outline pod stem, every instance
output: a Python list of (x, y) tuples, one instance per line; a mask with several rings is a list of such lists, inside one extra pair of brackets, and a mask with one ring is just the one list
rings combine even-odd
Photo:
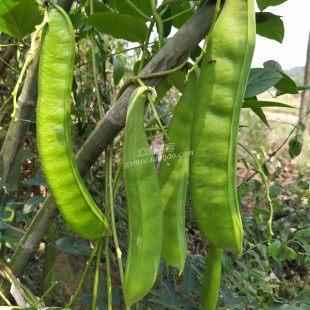
[(121, 88), (117, 96), (117, 100), (118, 100), (127, 87), (132, 84), (139, 84), (139, 80), (144, 80), (149, 79), (156, 78), (168, 75), (177, 71), (183, 68), (186, 64), (189, 57), (189, 55), (181, 64), (169, 70), (152, 73), (145, 75), (139, 76), (135, 76), (128, 80)]
[(154, 19), (156, 22), (159, 37), (159, 41), (158, 46), (159, 50), (162, 48), (163, 44), (163, 22), (161, 16), (160, 16), (156, 7), (156, 0), (150, 0), (151, 6), (152, 11)]
[[(108, 305), (108, 310), (112, 310), (112, 287), (111, 272), (110, 268), (109, 247), (109, 240), (110, 236), (108, 234), (105, 238), (105, 245), (104, 252), (106, 263), (106, 279), (107, 283)], [(109, 156), (107, 148), (105, 151), (106, 156), (105, 157), (105, 215), (108, 221), (110, 220), (110, 209), (109, 190), (109, 184), (108, 180), (109, 172)]]
[(144, 61), (146, 57), (147, 51), (148, 51), (147, 49), (152, 31), (154, 25), (154, 21), (151, 21), (149, 26), (148, 31), (146, 38), (144, 42), (143, 50), (141, 58), (138, 69), (138, 73), (140, 73), (142, 70), (144, 66)]
[(85, 269), (84, 270), (84, 271), (78, 286), (73, 296), (70, 301), (65, 307), (63, 310), (69, 309), (71, 307), (78, 295), (80, 290), (81, 289), (84, 282), (89, 269), (92, 262), (98, 250), (100, 243), (101, 242), (97, 242), (95, 246), (89, 259), (87, 260)]
[(105, 239), (105, 249), (104, 249), (106, 264), (106, 270), (107, 286), (108, 304), (108, 310), (112, 310), (112, 288), (111, 271), (110, 267), (109, 250), (109, 236), (106, 236)]
[(147, 96), (148, 99), (150, 103), (154, 116), (154, 118), (157, 122), (159, 126), (167, 141), (169, 141), (170, 140), (160, 120), (154, 104), (155, 99), (152, 95), (148, 93)]
[(92, 310), (96, 310), (96, 306), (98, 289), (99, 278), (100, 270), (100, 264), (102, 251), (103, 245), (103, 239), (101, 239), (97, 242), (99, 243), (99, 247), (98, 249), (96, 262), (95, 273), (94, 286), (93, 291), (92, 306)]
[[(175, 110), (176, 106), (173, 106), (164, 113), (159, 116), (159, 119), (161, 119), (167, 116), (173, 112)], [(156, 121), (155, 117), (153, 120), (148, 123), (146, 127), (149, 128), (152, 124), (156, 122)]]
[(209, 43), (210, 38), (212, 35), (212, 33), (220, 11), (220, 6), (221, 0), (217, 0), (216, 2), (215, 11), (213, 19), (209, 32), (205, 38), (205, 39), (202, 50), (199, 56), (197, 58), (196, 56), (195, 62), (191, 69), (188, 72), (185, 80), (188, 81), (188, 78), (191, 72), (195, 70), (196, 70), (197, 67), (199, 63), (203, 57), (206, 53), (206, 48), (208, 41)]
[(44, 17), (42, 23), (36, 26), (35, 27), (35, 31), (32, 37), (31, 42), (30, 51), (29, 51), (25, 62), (23, 65), (22, 69), (15, 87), (12, 93), (13, 99), (14, 109), (13, 107), (13, 112), (10, 116), (16, 121), (17, 121), (16, 114), (16, 112), (19, 107), (17, 104), (17, 94), (26, 70), (30, 63), (33, 58), (35, 51), (37, 50), (36, 45), (36, 40), (39, 33), (43, 28), (50, 20), (49, 20), (47, 7), (45, 7), (44, 12)]
[[(95, 47), (95, 43), (94, 28), (91, 28), (91, 43), (92, 57), (93, 73), (95, 86), (95, 90), (97, 99), (97, 102), (99, 115), (100, 121), (103, 117), (103, 113), (101, 107), (102, 106), (101, 101), (101, 97), (98, 82), (98, 74), (96, 64)], [(90, 0), (90, 15), (94, 14), (93, 13), (93, 0)]]
[(108, 164), (107, 162), (105, 163), (109, 165), (109, 176), (108, 174), (109, 181), (108, 179), (109, 185), (109, 199), (110, 205), (111, 219), (112, 233), (116, 251), (118, 261), (120, 277), (122, 288), (124, 292), (124, 276), (122, 262), (122, 253), (119, 246), (117, 234), (116, 229), (115, 219), (114, 206), (113, 186), (112, 177), (112, 169), (113, 149), (113, 142), (110, 146), (110, 151), (108, 157)]
[(270, 197), (268, 183), (267, 184), (268, 179), (263, 170), (261, 165), (254, 154), (249, 150), (246, 146), (239, 142), (238, 144), (251, 156), (253, 160), (259, 174), (260, 174), (265, 186), (265, 190), (266, 198), (268, 202), (270, 210), (270, 213), (268, 223), (267, 221), (269, 228), (269, 234), (268, 245), (269, 245), (274, 234), (272, 230), (273, 212), (273, 206), (272, 201)]

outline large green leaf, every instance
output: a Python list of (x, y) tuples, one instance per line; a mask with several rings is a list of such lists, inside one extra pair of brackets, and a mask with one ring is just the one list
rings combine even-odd
[(273, 70), (279, 72), (282, 76), (282, 78), (274, 85), (277, 90), (277, 96), (285, 94), (298, 94), (299, 88), (296, 84), (293, 79), (283, 72), (281, 65), (277, 62), (273, 60), (269, 60), (271, 61), (268, 61), (263, 64), (265, 69)]
[(249, 100), (248, 100), (245, 100), (243, 103), (242, 109), (243, 108), (254, 108), (261, 107), (259, 108), (266, 107), (283, 107), (294, 108), (294, 107), (289, 105), (278, 102), (268, 101)]
[(125, 71), (125, 67), (123, 62), (120, 56), (118, 55), (117, 55), (113, 57), (113, 65), (114, 69), (113, 73), (114, 85), (117, 86), (123, 76)]
[(90, 25), (97, 29), (99, 31), (110, 35), (116, 38), (123, 39), (134, 42), (143, 42), (146, 37), (148, 29), (146, 25), (142, 19), (134, 17), (129, 15), (110, 12), (100, 12), (92, 15), (85, 20), (85, 24)]
[(275, 87), (278, 90), (276, 94), (277, 96), (285, 94), (298, 94), (298, 87), (294, 81), (294, 80), (284, 73), (282, 72), (280, 72), (282, 76), (282, 80), (281, 78), (275, 85)]
[(252, 69), (251, 69), (249, 77), (245, 94), (245, 98), (247, 98), (255, 96), (264, 92), (276, 84), (282, 77), (282, 76), (279, 72), (264, 68), (254, 68)]
[(301, 143), (296, 136), (292, 138), (291, 138), (289, 142), (289, 154), (292, 159), (300, 155), (302, 149), (302, 145)]
[(35, 30), (35, 25), (42, 23), (43, 16), (40, 16), (38, 10), (38, 3), (34, 0), (0, 0), (0, 30), (14, 37), (21, 39)]
[(251, 108), (252, 110), (260, 119), (269, 129), (270, 127), (268, 121), (262, 109), (263, 108), (257, 107), (253, 108)]
[[(150, 17), (152, 15), (152, 11), (150, 3), (152, 3), (148, 0), (131, 0), (129, 1), (133, 4), (132, 5), (128, 4), (128, 2), (124, 0), (108, 0), (107, 2), (113, 9), (118, 11), (119, 13), (126, 14), (136, 17), (141, 17), (140, 13), (137, 11), (139, 10), (141, 11), (146, 15)], [(134, 6), (139, 9), (135, 10), (133, 6)]]
[(282, 43), (284, 36), (284, 26), (283, 22), (280, 17), (268, 12), (258, 12), (260, 13), (256, 13), (256, 33), (262, 36), (276, 41)]
[(269, 6), (276, 6), (281, 4), (287, 1), (288, 0), (258, 0), (256, 1), (258, 6), (261, 11), (262, 11)]
[[(93, 11), (94, 13), (110, 11), (110, 9), (103, 3), (97, 0), (95, 1), (93, 1)], [(85, 6), (85, 9), (88, 16), (90, 15), (90, 4), (88, 1)]]
[[(179, 2), (175, 2), (170, 4), (171, 11), (171, 15), (172, 17), (178, 14), (182, 14), (180, 15), (178, 15), (178, 17), (172, 19), (172, 25), (177, 28), (179, 29), (193, 14), (195, 11), (191, 6), (189, 2), (185, 1), (181, 1)], [(184, 13), (182, 12), (187, 11)]]

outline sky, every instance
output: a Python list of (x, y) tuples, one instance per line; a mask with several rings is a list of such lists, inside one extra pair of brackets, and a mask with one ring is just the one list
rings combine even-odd
[[(285, 32), (282, 44), (270, 39), (264, 38), (258, 35), (257, 38), (255, 51), (252, 63), (252, 67), (262, 67), (264, 62), (268, 60), (275, 60), (281, 65), (284, 70), (288, 70), (297, 66), (305, 66), (307, 49), (310, 27), (310, 0), (287, 0), (286, 2), (280, 5), (266, 8), (264, 12), (270, 12), (276, 15), (281, 16), (284, 23)], [(256, 12), (260, 11), (256, 6)]]

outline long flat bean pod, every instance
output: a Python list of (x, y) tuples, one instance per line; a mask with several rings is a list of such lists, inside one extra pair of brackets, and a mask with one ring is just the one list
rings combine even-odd
[(167, 263), (178, 268), (180, 275), (183, 270), (187, 252), (187, 243), (185, 231), (185, 211), (186, 199), (189, 171), (189, 157), (192, 155), (190, 151), (190, 143), (192, 122), (198, 83), (197, 71), (191, 74), (182, 96), (178, 103), (171, 121), (168, 133), (169, 139), (165, 147), (160, 167), (159, 179), (161, 192), (163, 211), (163, 240), (162, 255)]
[(190, 157), (190, 184), (193, 208), (198, 227), (203, 235), (213, 246), (241, 253), (243, 229), (239, 209), (236, 188), (236, 173), (237, 139), (239, 122), (241, 109), (255, 44), (255, 14), (253, 0), (226, 0), (222, 11), (215, 25), (209, 41), (200, 74), (198, 98), (193, 121), (191, 145), (194, 155)]
[(37, 136), (40, 159), (44, 175), (49, 188), (62, 215), (73, 231), (85, 239), (92, 240), (98, 239), (105, 235), (110, 233), (108, 222), (89, 194), (78, 171), (72, 147), (71, 134), (71, 121), (70, 117), (71, 105), (70, 98), (73, 76), (74, 54), (74, 34), (71, 22), (66, 13), (58, 6), (52, 5), (50, 16), (50, 21), (44, 30), (42, 38), (39, 70), (37, 116)]
[(127, 200), (129, 223), (129, 239), (127, 260), (125, 269), (124, 294), (127, 308), (129, 309), (130, 305), (142, 299), (151, 289), (156, 279), (159, 265), (162, 245), (162, 210), (159, 183), (155, 163), (144, 130), (144, 122), (143, 117), (145, 108), (146, 92), (150, 90), (150, 87), (139, 87), (134, 91), (130, 97), (126, 120), (124, 146), (123, 153), (123, 171)]

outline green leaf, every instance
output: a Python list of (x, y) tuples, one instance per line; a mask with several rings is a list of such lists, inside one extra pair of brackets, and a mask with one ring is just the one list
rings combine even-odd
[(254, 213), (260, 214), (264, 216), (269, 216), (270, 212), (269, 214), (269, 211), (259, 208), (255, 207), (252, 209), (256, 212)]
[(276, 240), (272, 242), (268, 247), (268, 251), (267, 251), (269, 255), (273, 256), (277, 256), (280, 253), (281, 249), (282, 246), (280, 241), (278, 240)]
[[(172, 27), (172, 20), (169, 20), (163, 23), (163, 29), (164, 27), (163, 33), (164, 37), (168, 37), (171, 31)], [(169, 5), (167, 10), (166, 10), (162, 16), (162, 20), (164, 21), (166, 19), (171, 17), (171, 10)]]
[(85, 24), (90, 25), (97, 29), (99, 31), (110, 35), (116, 38), (123, 39), (134, 42), (143, 42), (146, 37), (148, 29), (145, 23), (142, 19), (134, 17), (129, 15), (110, 12), (100, 12), (92, 15), (85, 20)]
[[(130, 5), (125, 1), (123, 0), (107, 0), (108, 4), (113, 8), (118, 10), (119, 13), (127, 14), (136, 17), (141, 17), (139, 12), (138, 12)], [(130, 0), (131, 3), (137, 7), (145, 14), (150, 17), (152, 13), (151, 5), (149, 0)]]
[(281, 66), (278, 62), (273, 60), (268, 60), (270, 61), (267, 61), (263, 63), (263, 67), (266, 69), (277, 71), (283, 72), (283, 70)]
[(284, 212), (284, 208), (277, 202), (278, 201), (272, 200), (272, 205), (279, 210), (283, 212)]
[(285, 252), (286, 250), (289, 254), (289, 258), (291, 259), (295, 259), (295, 258), (297, 254), (294, 249), (291, 248), (287, 246), (284, 246)]
[(4, 138), (7, 132), (6, 130), (1, 127), (0, 128), (0, 138)]
[(288, 0), (256, 0), (258, 6), (261, 11), (262, 11), (269, 6), (276, 6), (281, 4), (287, 1)]
[(84, 26), (84, 22), (83, 24), (85, 17), (83, 14), (79, 14), (73, 13), (75, 14), (70, 14), (69, 16), (74, 29), (82, 29)]
[(3, 221), (0, 221), (0, 230), (4, 230), (7, 229), (7, 223)]
[(38, 185), (38, 186), (42, 185), (47, 186), (47, 184), (44, 178), (42, 177), (36, 177), (28, 179), (22, 182), (25, 184), (30, 185), (34, 185), (34, 186)]
[(41, 195), (37, 195), (28, 200), (25, 204), (23, 209), (23, 213), (26, 214), (27, 214), (33, 211), (39, 204), (40, 203), (44, 201), (45, 199), (46, 198)]
[(12, 36), (17, 38), (22, 39), (27, 35), (31, 33), (35, 30), (35, 26), (41, 23), (43, 19), (43, 16), (40, 16), (38, 10), (38, 3), (34, 0), (0, 0), (0, 30)]
[(285, 94), (298, 94), (298, 87), (294, 81), (289, 76), (282, 72), (280, 72), (282, 75), (283, 76), (281, 80), (274, 85), (278, 90), (276, 94), (276, 96), (282, 95)]
[(294, 304), (298, 303), (299, 304), (303, 303), (308, 304), (310, 305), (310, 295), (300, 295), (296, 297), (295, 297), (290, 300), (290, 304)]
[(299, 155), (300, 155), (302, 148), (302, 144), (299, 142), (297, 137), (296, 136), (292, 138), (291, 138), (289, 142), (289, 154), (292, 159), (293, 159)]
[[(97, 0), (96, 0), (94, 1), (93, 2), (93, 12), (95, 13), (102, 12), (106, 12), (111, 10), (103, 3)], [(91, 2), (87, 1), (85, 6), (85, 10), (88, 16), (90, 15), (90, 3)]]
[(179, 70), (177, 71), (172, 73), (168, 75), (167, 80), (171, 85), (176, 87), (181, 93), (183, 93), (186, 85), (185, 83), (186, 71)]
[(23, 235), (22, 233), (8, 229), (4, 231), (1, 236), (1, 240), (5, 242), (6, 246), (10, 248), (11, 249), (15, 250), (18, 245), (20, 240)]
[(120, 81), (123, 76), (125, 71), (125, 67), (123, 62), (120, 56), (118, 55), (117, 55), (113, 57), (113, 65), (114, 69), (113, 74), (114, 84), (115, 86), (119, 84)]
[(273, 185), (269, 188), (269, 192), (270, 198), (274, 198), (278, 196), (281, 192), (281, 189), (278, 187), (274, 185)]
[(261, 12), (257, 13), (256, 14), (256, 33), (264, 37), (277, 41), (277, 42), (282, 43), (284, 36), (284, 26), (283, 22), (280, 17), (275, 15), (271, 13)]
[(173, 283), (165, 279), (161, 281), (163, 285), (166, 289), (172, 300), (176, 301), (177, 299), (176, 291)]
[(242, 109), (243, 108), (252, 108), (261, 107), (259, 108), (266, 107), (281, 107), (296, 108), (293, 106), (291, 106), (287, 104), (279, 103), (281, 102), (268, 101), (250, 100), (245, 100), (243, 103)]
[(251, 108), (252, 110), (260, 119), (268, 128), (270, 128), (269, 124), (265, 115), (263, 111), (260, 107), (256, 107), (258, 108)]
[(88, 248), (87, 243), (83, 240), (79, 240), (67, 237), (66, 237), (59, 239), (55, 242), (57, 246), (60, 250), (65, 251), (72, 254), (86, 254), (84, 253)]
[(247, 98), (255, 96), (264, 92), (276, 84), (282, 77), (280, 73), (273, 70), (271, 70), (263, 68), (253, 68), (250, 72), (247, 85), (245, 94), (245, 98)]
[(191, 267), (191, 263), (187, 262), (186, 261), (184, 268), (183, 275), (184, 283), (184, 287), (186, 294), (189, 294), (195, 290), (199, 284), (198, 277), (197, 279), (197, 274), (193, 272)]
[(178, 29), (192, 16), (195, 11), (194, 9), (191, 9), (191, 6), (189, 2), (185, 1), (178, 1), (180, 2), (175, 2), (170, 4), (171, 11), (171, 15), (174, 16), (183, 12), (186, 10), (187, 10), (187, 12), (177, 17), (172, 19), (172, 25)]
[(303, 229), (295, 232), (295, 237), (310, 237), (310, 228), (306, 228), (308, 229)]

